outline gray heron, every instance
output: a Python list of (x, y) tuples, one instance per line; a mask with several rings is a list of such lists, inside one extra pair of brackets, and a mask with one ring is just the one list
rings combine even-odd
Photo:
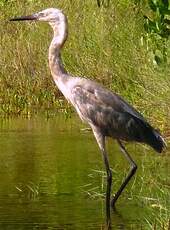
[[(10, 19), (10, 21), (32, 20), (48, 22), (52, 28), (54, 33), (49, 49), (49, 53), (48, 57), (50, 70), (55, 83), (65, 97), (74, 107), (83, 122), (88, 123), (92, 130), (102, 154), (107, 174), (106, 205), (114, 207), (117, 200), (127, 184), (135, 173), (137, 168), (136, 164), (127, 151), (122, 141), (133, 141), (147, 144), (148, 145), (158, 152), (161, 153), (166, 145), (164, 140), (160, 133), (150, 125), (140, 113), (129, 104), (119, 95), (108, 90), (101, 85), (89, 79), (73, 76), (66, 71), (62, 63), (60, 52), (67, 38), (68, 32), (68, 27), (67, 18), (61, 9), (49, 8), (28, 16), (23, 16)], [(110, 137), (116, 140), (123, 154), (130, 164), (130, 170), (119, 189), (111, 199), (112, 172), (110, 168), (108, 156), (106, 149), (105, 142), (106, 137)]]

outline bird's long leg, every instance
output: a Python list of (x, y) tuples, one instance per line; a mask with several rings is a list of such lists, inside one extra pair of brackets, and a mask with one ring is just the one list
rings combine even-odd
[(107, 176), (107, 181), (106, 198), (106, 211), (107, 223), (109, 227), (110, 225), (110, 200), (111, 192), (112, 178), (112, 174), (109, 164), (108, 155), (106, 151), (105, 144), (105, 138), (102, 134), (101, 132), (96, 129), (93, 128), (93, 132), (98, 144), (100, 149), (102, 153), (103, 159), (105, 165)]
[(123, 182), (119, 189), (112, 199), (111, 201), (111, 205), (113, 208), (115, 204), (120, 195), (124, 189), (126, 185), (127, 185), (131, 178), (135, 173), (137, 169), (137, 165), (136, 164), (133, 160), (129, 154), (126, 150), (124, 146), (120, 140), (117, 140), (122, 152), (130, 164), (131, 166), (131, 168), (127, 176)]

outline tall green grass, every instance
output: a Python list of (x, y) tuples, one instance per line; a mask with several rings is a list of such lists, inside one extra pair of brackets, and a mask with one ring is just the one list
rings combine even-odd
[[(167, 172), (169, 161), (169, 157), (167, 152), (162, 158), (162, 155), (158, 156), (152, 154), (147, 147), (141, 149), (141, 146), (134, 146), (129, 150), (131, 154), (132, 153), (136, 152), (136, 157), (140, 157), (135, 159), (136, 162), (139, 166), (137, 172), (134, 177), (123, 192), (119, 199), (116, 207), (119, 211), (119, 204), (123, 210), (124, 208), (124, 218), (127, 219), (126, 214), (131, 214), (134, 218), (135, 214), (139, 221), (139, 225), (141, 225), (141, 228), (129, 228), (132, 229), (169, 230), (170, 226), (170, 210), (169, 191), (170, 187), (169, 180), (169, 176)], [(89, 175), (89, 179), (88, 184), (84, 184), (81, 188), (82, 192), (84, 193), (92, 199), (105, 199), (106, 193), (106, 178), (107, 176), (105, 170), (103, 171), (99, 168), (90, 170)], [(113, 196), (120, 186), (121, 182), (124, 179), (128, 172), (128, 163), (123, 165), (120, 158), (117, 165), (114, 157), (113, 159), (111, 153), (110, 158), (111, 168), (113, 162), (112, 175), (113, 180), (112, 189)], [(112, 152), (113, 146), (108, 143), (108, 152)], [(126, 205), (131, 202), (131, 208), (126, 209)], [(127, 146), (128, 149), (131, 146)]]
[(29, 0), (22, 2), (18, 0), (12, 1), (1, 1), (0, 8), (1, 14), (0, 18), (1, 20), (0, 28), (1, 32), (0, 61), (1, 65), (0, 78), (0, 114), (27, 114), (40, 109), (62, 109), (68, 107), (61, 95), (55, 87), (49, 72), (47, 56), (48, 54), (48, 48), (52, 35), (51, 28), (44, 23), (38, 23), (20, 22), (16, 23), (8, 22), (8, 18), (18, 15), (30, 14), (48, 7), (55, 7), (63, 9), (68, 18), (69, 26), (69, 37), (62, 52), (63, 56), (63, 61), (67, 71), (75, 75), (86, 76), (104, 84), (107, 87), (119, 93), (149, 117), (151, 112), (154, 121), (162, 128), (166, 124), (165, 119), (167, 117), (170, 94), (169, 85), (170, 85), (169, 60), (169, 52), (167, 55), (167, 64), (162, 66), (155, 65), (152, 60), (152, 53), (148, 52), (145, 36), (143, 11), (147, 12), (146, 4), (141, 5), (137, 5), (132, 1), (118, 1), (110, 2), (109, 7), (97, 7), (97, 1), (88, 0), (84, 1), (79, 0), (39, 1)]

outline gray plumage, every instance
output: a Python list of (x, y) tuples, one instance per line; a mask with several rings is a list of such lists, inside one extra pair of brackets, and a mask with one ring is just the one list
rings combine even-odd
[[(67, 38), (67, 19), (61, 10), (50, 8), (29, 16), (23, 16), (19, 18), (14, 18), (10, 21), (29, 20), (34, 20), (45, 21), (49, 23), (53, 29), (54, 35), (49, 48), (49, 64), (52, 76), (56, 84), (66, 98), (75, 108), (81, 119), (89, 124), (92, 128), (93, 132), (103, 156), (107, 174), (107, 185), (106, 204), (108, 208), (110, 205), (110, 200), (112, 177), (112, 173), (110, 169), (108, 157), (105, 146), (105, 137), (109, 136), (116, 139), (124, 155), (131, 165), (131, 169), (128, 175), (125, 179), (120, 188), (111, 201), (112, 206), (113, 206), (131, 177), (133, 176), (137, 168), (135, 163), (130, 156), (121, 142), (122, 140), (129, 141), (135, 141), (147, 144), (154, 148), (157, 152), (161, 152), (165, 146), (165, 142), (159, 133), (145, 120), (143, 116), (118, 95), (104, 88), (99, 84), (93, 81), (83, 78), (72, 76), (66, 72), (62, 64), (60, 55), (60, 51), (64, 44)], [(109, 208), (108, 209), (108, 213), (110, 213)]]
[(153, 147), (157, 152), (161, 152), (164, 146), (164, 142), (160, 134), (149, 125), (140, 113), (139, 113), (119, 96), (116, 94), (114, 94), (109, 91), (90, 81), (86, 80), (86, 84), (82, 83), (84, 84), (75, 85), (72, 90), (74, 105), (80, 117), (91, 125), (97, 127), (101, 131), (102, 135), (112, 137), (115, 139), (119, 139), (127, 141), (133, 141), (142, 142), (147, 144)]

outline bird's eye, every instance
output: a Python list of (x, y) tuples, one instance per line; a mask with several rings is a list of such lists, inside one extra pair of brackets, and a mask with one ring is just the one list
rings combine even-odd
[(43, 13), (39, 13), (39, 17), (43, 17), (45, 15)]

